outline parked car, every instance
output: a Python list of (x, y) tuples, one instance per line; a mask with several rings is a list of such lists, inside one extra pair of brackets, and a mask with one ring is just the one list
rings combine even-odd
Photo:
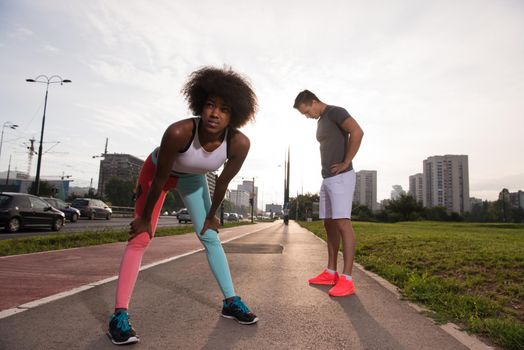
[(4, 226), (5, 230), (10, 233), (18, 232), (21, 228), (28, 227), (46, 226), (55, 231), (59, 231), (63, 226), (65, 219), (65, 214), (57, 209), (53, 208), (50, 204), (38, 197), (28, 194), (22, 193), (0, 192), (0, 225)]
[(177, 216), (179, 223), (186, 223), (191, 222), (191, 218), (187, 209), (185, 207), (178, 212)]
[(226, 219), (229, 221), (239, 221), (239, 215), (236, 213), (230, 213)]
[(65, 214), (66, 219), (70, 221), (71, 222), (76, 222), (80, 216), (80, 210), (77, 209), (62, 200), (57, 198), (47, 197), (39, 197), (44, 200), (48, 203), (53, 207), (61, 211)]
[(79, 209), (81, 217), (86, 217), (92, 220), (99, 218), (110, 220), (112, 215), (112, 210), (107, 204), (102, 201), (97, 199), (87, 198), (75, 198), (71, 204), (74, 208)]

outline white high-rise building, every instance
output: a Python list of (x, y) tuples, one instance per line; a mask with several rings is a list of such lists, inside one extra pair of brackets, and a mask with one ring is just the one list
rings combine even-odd
[(449, 212), (457, 212), (462, 214), (470, 211), (468, 155), (445, 155), (443, 156), (432, 156), (423, 161), (423, 203), (425, 207), (442, 206), (446, 207)]
[(238, 207), (242, 207), (243, 206), (248, 207), (249, 205), (250, 192), (245, 191), (240, 189), (238, 190), (230, 190), (229, 197), (230, 201), (236, 206)]
[(356, 182), (354, 195), (353, 199), (354, 203), (356, 203), (367, 206), (369, 208), (373, 211), (378, 210), (377, 201), (377, 170), (362, 170), (357, 172), (356, 173)]
[(237, 185), (237, 190), (242, 190), (247, 192), (255, 198), (253, 200), (255, 213), (257, 212), (258, 208), (257, 204), (258, 202), (258, 187), (254, 186), (254, 181), (250, 181), (244, 180), (242, 184)]
[(414, 198), (418, 202), (423, 202), (423, 193), (424, 189), (423, 184), (423, 175), (422, 173), (419, 173), (409, 176), (409, 190), (408, 194)]

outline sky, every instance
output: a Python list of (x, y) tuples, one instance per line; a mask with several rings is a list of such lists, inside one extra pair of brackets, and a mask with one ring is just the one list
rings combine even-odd
[(519, 0), (367, 1), (334, 0), (330, 1), (238, 1), (52, 0), (48, 1), (0, 0), (0, 126), (9, 121), (20, 126), (15, 131), (5, 126), (0, 159), (0, 171), (6, 171), (11, 157), (11, 168), (36, 174), (36, 155), (30, 163), (27, 148), (31, 137), (39, 141), (46, 85), (24, 82), (41, 74), (73, 80), (71, 84), (52, 84), (49, 89), (41, 171), (43, 179), (70, 175), (74, 186), (97, 185), (100, 157), (108, 137), (108, 153), (128, 153), (143, 159), (157, 146), (168, 124), (191, 116), (180, 91), (190, 73), (204, 66), (230, 67), (249, 79), (258, 97), (259, 109), (255, 121), (241, 129), (251, 140), (251, 150), (239, 174), (230, 185), (231, 190), (244, 179), (254, 178), (259, 191), (259, 204), (283, 203), (284, 159), (289, 146), (291, 155), (290, 193), (317, 193), (321, 182), (319, 149), (315, 137), (316, 121), (302, 116), (292, 106), (297, 93), (308, 88), (324, 102), (346, 108), (366, 133), (354, 162), (355, 170), (378, 170), (378, 200), (389, 198), (394, 184), (409, 189), (408, 176), (421, 172), (423, 159), (433, 155), (462, 154), (469, 155), (470, 196), (494, 201), (503, 187), (511, 191), (524, 190), (524, 2)]

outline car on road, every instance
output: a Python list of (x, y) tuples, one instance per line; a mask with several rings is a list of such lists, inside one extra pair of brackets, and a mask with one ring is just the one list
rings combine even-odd
[(65, 219), (65, 214), (59, 210), (54, 208), (47, 202), (36, 196), (24, 193), (0, 192), (0, 225), (4, 227), (6, 232), (13, 233), (18, 232), (20, 229), (30, 227), (49, 227), (54, 231), (58, 231), (63, 227)]
[(226, 219), (229, 221), (239, 221), (240, 219), (238, 214), (236, 213), (229, 213), (229, 214)]
[(110, 220), (112, 215), (112, 210), (107, 204), (102, 201), (98, 199), (86, 198), (75, 198), (71, 204), (71, 206), (80, 210), (81, 217), (86, 217), (91, 220), (99, 218), (103, 219)]
[(178, 212), (177, 217), (179, 223), (186, 223), (191, 222), (191, 218), (187, 209), (185, 208), (183, 208)]
[(61, 211), (65, 214), (66, 219), (71, 222), (77, 222), (77, 221), (81, 214), (80, 215), (80, 210), (77, 209), (62, 200), (57, 198), (47, 197), (39, 197), (44, 200), (48, 203), (53, 207)]

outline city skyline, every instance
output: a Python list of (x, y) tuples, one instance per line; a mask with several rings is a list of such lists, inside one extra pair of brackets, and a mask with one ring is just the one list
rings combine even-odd
[[(72, 80), (72, 84), (51, 86), (49, 91), (41, 178), (71, 175), (75, 187), (98, 183), (99, 159), (91, 158), (104, 152), (105, 139), (109, 138), (108, 153), (126, 153), (144, 159), (158, 144), (165, 128), (172, 122), (191, 116), (179, 92), (189, 73), (204, 65), (229, 66), (250, 78), (259, 99), (260, 107), (256, 122), (242, 129), (251, 139), (251, 151), (237, 178), (254, 178), (260, 193), (259, 207), (283, 201), (284, 153), (291, 147), (291, 196), (304, 192), (317, 193), (320, 185), (320, 160), (315, 133), (316, 122), (302, 117), (292, 106), (296, 93), (308, 87), (325, 102), (345, 107), (365, 131), (362, 147), (354, 162), (355, 170), (376, 169), (378, 173), (377, 201), (388, 198), (393, 185), (399, 184), (407, 190), (409, 175), (422, 172), (422, 160), (432, 155), (465, 154), (469, 155), (470, 196), (494, 201), (503, 187), (515, 192), (524, 188), (524, 162), (519, 161), (516, 150), (521, 149), (524, 121), (519, 114), (524, 108), (524, 45), (519, 35), (524, 31), (524, 4), (518, 1), (499, 3), (488, 1), (441, 2), (429, 4), (410, 1), (373, 1), (365, 4), (351, 1), (334, 1), (328, 6), (306, 1), (244, 3), (239, 1), (229, 1), (220, 5), (213, 2), (128, 1), (126, 5), (104, 2), (7, 0), (0, 4), (0, 64), (3, 80), (0, 90), (1, 124), (10, 121), (18, 125), (16, 129), (5, 128), (0, 163), (0, 171), (6, 171), (11, 156), (11, 170), (25, 171), (28, 166), (27, 144), (31, 138), (39, 139), (45, 90), (42, 84), (30, 84), (24, 81), (44, 73)], [(30, 171), (35, 176), (36, 155)]]

